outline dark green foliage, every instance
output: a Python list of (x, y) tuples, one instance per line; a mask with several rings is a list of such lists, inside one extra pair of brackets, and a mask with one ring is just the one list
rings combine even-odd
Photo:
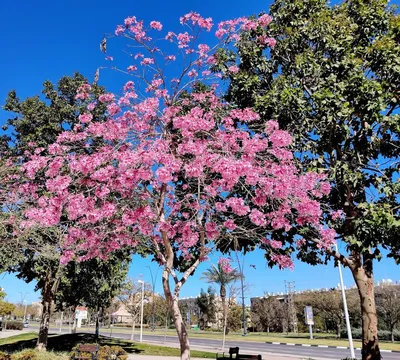
[(216, 321), (215, 317), (216, 313), (215, 296), (213, 289), (209, 287), (206, 293), (202, 288), (200, 294), (196, 299), (196, 304), (200, 311), (199, 326), (202, 330), (210, 325), (208, 324)]
[[(261, 121), (251, 125), (255, 131), (263, 130), (266, 120), (276, 119), (281, 127), (290, 131), (294, 137), (293, 149), (298, 153), (299, 167), (306, 171), (315, 170), (327, 173), (333, 187), (326, 210), (326, 221), (330, 223), (329, 211), (339, 209), (344, 209), (346, 218), (335, 227), (341, 238), (346, 242), (348, 251), (380, 260), (383, 246), (391, 257), (398, 259), (400, 247), (397, 235), (400, 229), (399, 212), (399, 147), (400, 117), (399, 113), (400, 61), (400, 19), (392, 9), (387, 9), (387, 1), (346, 1), (335, 7), (328, 6), (325, 0), (288, 1), (276, 0), (270, 9), (273, 20), (267, 34), (276, 38), (277, 43), (274, 49), (268, 52), (254, 40), (263, 33), (263, 29), (242, 33), (237, 49), (240, 65), (239, 74), (231, 75), (227, 99), (240, 107), (254, 107), (262, 116)], [(301, 259), (311, 263), (324, 262), (318, 255), (319, 251), (311, 244), (298, 254)], [(295, 232), (308, 239), (312, 236), (307, 230), (298, 228), (286, 233), (277, 233), (276, 238), (293, 241)]]
[[(82, 84), (87, 83), (87, 79), (79, 73), (76, 73), (71, 77), (66, 76), (60, 79), (56, 85), (47, 80), (44, 82), (42, 91), (43, 97), (37, 96), (31, 97), (22, 101), (19, 99), (15, 90), (10, 91), (7, 98), (3, 109), (16, 115), (9, 119), (3, 129), (11, 128), (13, 131), (10, 138), (11, 142), (10, 151), (16, 154), (22, 154), (27, 149), (30, 142), (34, 142), (39, 147), (44, 147), (55, 142), (60, 133), (78, 123), (78, 116), (84, 112), (87, 104), (83, 101), (75, 99), (76, 91)], [(105, 108), (105, 104), (99, 104), (94, 111), (94, 117), (95, 121), (100, 121), (104, 119)], [(92, 86), (94, 94), (99, 95), (104, 93), (104, 88), (96, 85)]]
[[(379, 333), (379, 339), (385, 341), (391, 341), (391, 332), (386, 330), (380, 330)], [(362, 337), (362, 329), (358, 328), (354, 329), (352, 329), (352, 335), (354, 339), (361, 339)], [(400, 341), (400, 331), (395, 329), (394, 334), (394, 340), (396, 341)], [(341, 338), (347, 339), (347, 331), (348, 330), (344, 329), (341, 332)]]
[(107, 260), (93, 259), (80, 263), (76, 262), (71, 262), (66, 266), (64, 275), (61, 280), (55, 300), (58, 309), (62, 309), (66, 307), (84, 305), (92, 309), (107, 308), (120, 290), (127, 274), (131, 258), (129, 249), (122, 249), (111, 254)]
[[(276, 118), (280, 127), (289, 131), (293, 136), (293, 147), (300, 171), (316, 171), (326, 174), (333, 188), (324, 208), (324, 222), (335, 229), (339, 238), (346, 243), (346, 252), (339, 254), (331, 250), (322, 252), (311, 229), (295, 226), (286, 232), (276, 231), (271, 237), (294, 245), (289, 251), (294, 252), (296, 235), (302, 236), (307, 242), (297, 254), (298, 258), (311, 264), (326, 263), (331, 256), (350, 268), (358, 287), (361, 300), (364, 335), (363, 340), (363, 359), (380, 358), (378, 342), (376, 309), (373, 300), (373, 293), (367, 290), (373, 288), (373, 262), (387, 256), (400, 262), (400, 243), (397, 238), (400, 228), (400, 183), (399, 178), (400, 138), (400, 19), (394, 8), (389, 8), (387, 0), (346, 0), (335, 6), (330, 6), (326, 0), (275, 0), (270, 10), (273, 21), (267, 30), (260, 28), (243, 32), (235, 50), (221, 55), (218, 67), (223, 70), (234, 61), (239, 62), (239, 73), (224, 75), (230, 80), (226, 97), (231, 104), (241, 107), (253, 107), (261, 116), (260, 121), (248, 125), (256, 132), (264, 131), (266, 121)], [(273, 36), (277, 42), (272, 50), (256, 41), (259, 35)], [(336, 222), (332, 220), (331, 211), (344, 210), (343, 218)], [(274, 265), (267, 254), (269, 265)]]

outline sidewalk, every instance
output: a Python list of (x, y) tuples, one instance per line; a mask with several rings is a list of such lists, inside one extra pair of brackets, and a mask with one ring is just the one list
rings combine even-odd
[(0, 331), (0, 338), (5, 338), (13, 336), (22, 334), (23, 332), (23, 330), (6, 330), (2, 329), (4, 330)]
[[(142, 355), (134, 355), (130, 354), (128, 358), (128, 360), (169, 360), (180, 360), (180, 357), (170, 357), (160, 356)], [(191, 360), (204, 360), (204, 357), (203, 359), (199, 358), (191, 358)]]
[[(161, 356), (141, 355), (136, 355), (130, 354), (128, 358), (128, 360), (180, 360), (180, 357), (169, 357)], [(262, 359), (265, 360), (286, 360), (301, 359), (301, 357), (289, 357), (276, 354), (269, 354), (267, 355), (262, 355)], [(195, 358), (191, 357), (191, 360), (204, 360), (204, 358)]]

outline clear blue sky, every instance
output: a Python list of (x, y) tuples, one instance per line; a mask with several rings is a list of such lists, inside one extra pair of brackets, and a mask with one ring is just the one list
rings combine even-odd
[[(99, 43), (105, 33), (112, 33), (117, 25), (122, 23), (124, 18), (134, 15), (146, 21), (157, 20), (162, 22), (166, 28), (174, 27), (181, 15), (193, 10), (204, 16), (211, 16), (217, 22), (223, 20), (268, 10), (270, 1), (250, 0), (203, 0), (199, 1), (177, 0), (154, 0), (150, 1), (124, 0), (111, 1), (97, 0), (18, 0), (0, 0), (0, 50), (3, 55), (0, 58), (0, 104), (3, 104), (9, 90), (16, 88), (18, 95), (22, 98), (40, 93), (44, 80), (48, 79), (54, 82), (64, 75), (71, 75), (77, 70), (92, 79), (98, 66), (104, 65), (104, 56), (99, 50)], [(261, 296), (264, 291), (275, 292), (284, 292), (284, 280), (295, 281), (297, 290), (312, 288), (333, 287), (338, 284), (338, 271), (332, 266), (324, 266), (312, 267), (298, 262), (294, 271), (273, 269), (266, 268), (262, 253), (257, 252), (246, 255), (245, 266), (245, 274), (250, 285), (249, 296)], [(34, 284), (26, 284), (12, 275), (2, 274), (0, 278), (0, 287), (4, 287), (10, 301), (17, 302), (25, 293), (27, 302), (37, 301), (39, 294), (34, 292)], [(209, 266), (210, 262), (203, 263), (196, 273), (182, 289), (182, 296), (196, 296), (202, 288), (208, 287), (199, 278), (201, 273)], [(396, 266), (392, 260), (385, 260), (376, 265), (376, 279), (391, 278), (396, 280), (400, 279), (400, 268)], [(150, 281), (149, 264), (156, 273), (156, 265), (147, 260), (135, 257), (130, 270), (130, 276), (138, 277), (141, 273), (146, 281)], [(107, 86), (109, 90), (117, 91), (123, 79), (120, 75), (110, 71), (101, 75), (100, 84)], [(348, 287), (353, 284), (349, 271), (345, 269), (345, 283)], [(8, 115), (0, 110), (0, 125), (4, 124)], [(157, 281), (157, 291), (161, 292), (160, 272)], [(250, 268), (248, 264), (256, 264), (256, 270)], [(215, 255), (211, 260), (217, 262)]]

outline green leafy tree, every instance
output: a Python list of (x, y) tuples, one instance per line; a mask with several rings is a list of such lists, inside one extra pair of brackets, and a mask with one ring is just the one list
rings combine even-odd
[[(125, 309), (130, 315), (132, 323), (131, 341), (134, 341), (134, 335), (135, 327), (136, 323), (140, 321), (140, 316), (142, 297), (142, 284), (138, 283), (138, 280), (133, 279), (129, 277), (124, 283), (117, 297), (120, 303), (124, 305)], [(144, 291), (143, 298), (147, 298), (151, 297), (151, 287), (149, 283), (144, 283)]]
[[(298, 226), (286, 232), (275, 232), (273, 238), (294, 244), (299, 233), (305, 241), (297, 255), (300, 259), (312, 264), (325, 263), (332, 257), (351, 270), (359, 292), (362, 317), (362, 359), (379, 359), (378, 329), (374, 290), (373, 263), (385, 256), (393, 257), (398, 261), (400, 253), (399, 230), (399, 141), (400, 123), (399, 119), (400, 55), (400, 18), (393, 8), (388, 8), (388, 0), (346, 0), (332, 7), (324, 0), (276, 0), (269, 11), (273, 21), (267, 31), (260, 28), (242, 32), (236, 50), (220, 51), (218, 69), (224, 71), (229, 81), (227, 100), (240, 107), (254, 107), (262, 119), (249, 125), (255, 131), (263, 129), (267, 120), (276, 119), (280, 127), (291, 132), (299, 166), (302, 171), (316, 170), (326, 174), (331, 182), (332, 188), (325, 214), (326, 223), (335, 229), (339, 239), (346, 244), (346, 252), (340, 253), (333, 250), (321, 251), (319, 244), (308, 230)], [(270, 37), (276, 38), (276, 46), (267, 52), (265, 42)], [(240, 71), (233, 73), (228, 71), (228, 66), (236, 62)]]
[(230, 330), (234, 331), (238, 331), (241, 329), (242, 323), (242, 307), (238, 305), (233, 305), (229, 310), (227, 318), (227, 328)]
[(129, 250), (120, 250), (111, 254), (108, 259), (102, 260), (94, 258), (84, 262), (72, 262), (67, 265), (63, 276), (60, 281), (55, 298), (56, 305), (59, 310), (66, 308), (71, 307), (75, 310), (77, 306), (85, 306), (93, 310), (95, 314), (96, 324), (95, 334), (97, 338), (99, 334), (99, 322), (100, 314), (105, 309), (109, 307), (114, 299), (120, 292), (125, 282), (131, 258)]
[(4, 300), (5, 296), (6, 298), (6, 294), (1, 288), (0, 293), (0, 316), (10, 315), (14, 310), (15, 309), (15, 305)]
[(222, 350), (225, 346), (225, 340), (227, 324), (227, 305), (226, 301), (227, 291), (227, 285), (238, 280), (241, 276), (239, 272), (235, 269), (227, 272), (220, 263), (217, 266), (213, 265), (203, 273), (203, 279), (210, 283), (214, 283), (220, 286), (220, 292), (219, 290), (223, 311), (223, 339)]
[(216, 308), (215, 301), (215, 293), (212, 287), (209, 287), (206, 293), (202, 288), (200, 294), (196, 299), (196, 304), (198, 307), (200, 312), (199, 323), (199, 328), (203, 330), (205, 328), (209, 326), (209, 324), (215, 321)]
[[(76, 99), (77, 89), (87, 81), (83, 75), (76, 73), (71, 77), (65, 76), (55, 85), (48, 81), (43, 84), (43, 96), (34, 96), (21, 101), (18, 97), (16, 91), (11, 91), (8, 95), (3, 109), (12, 113), (3, 129), (11, 129), (11, 135), (3, 135), (1, 142), (1, 158), (3, 162), (8, 161), (16, 165), (15, 169), (24, 162), (24, 152), (32, 150), (32, 146), (45, 148), (55, 142), (61, 132), (79, 123), (79, 115), (83, 114), (87, 104), (84, 100)], [(48, 331), (51, 312), (51, 306), (64, 271), (64, 267), (60, 265), (60, 261), (63, 237), (65, 229), (61, 228), (43, 228), (37, 227), (22, 231), (13, 227), (18, 221), (9, 222), (9, 218), (21, 219), (25, 204), (19, 200), (10, 205), (3, 203), (0, 224), (6, 224), (0, 230), (4, 232), (3, 240), (0, 244), (0, 271), (14, 272), (20, 278), (28, 282), (36, 279), (37, 283), (36, 289), (41, 291), (42, 303), (42, 313), (37, 347), (44, 350), (47, 345)], [(105, 105), (97, 104), (93, 121), (104, 121)], [(2, 179), (2, 194), (7, 193), (7, 181), (3, 181), (9, 174), (0, 172)], [(106, 91), (101, 86), (93, 85), (91, 90), (98, 96)], [(24, 182), (23, 175), (13, 177), (11, 182)]]
[(382, 320), (387, 326), (391, 334), (391, 341), (394, 342), (394, 331), (397, 325), (400, 324), (400, 285), (382, 284), (376, 288), (376, 298), (378, 314)]
[(258, 331), (265, 331), (269, 334), (271, 330), (275, 332), (282, 332), (284, 329), (284, 325), (287, 320), (287, 316), (285, 314), (285, 310), (283, 304), (273, 296), (265, 295), (264, 297), (252, 299), (251, 310), (251, 316), (252, 322), (256, 327)]

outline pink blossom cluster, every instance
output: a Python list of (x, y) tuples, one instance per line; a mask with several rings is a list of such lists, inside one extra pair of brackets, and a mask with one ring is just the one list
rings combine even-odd
[[(202, 73), (210, 73), (212, 64), (209, 45), (193, 43), (195, 38), (187, 32), (177, 34), (168, 33), (166, 41), (176, 40), (179, 48), (192, 49), (198, 56), (190, 66), (186, 64), (178, 80), (169, 80), (163, 72), (157, 72), (158, 64), (151, 45), (147, 45), (147, 53), (136, 53), (137, 73), (145, 76), (134, 82), (128, 80), (119, 96), (108, 92), (93, 100), (90, 85), (83, 85), (78, 92), (78, 98), (106, 104), (108, 117), (103, 122), (93, 121), (92, 107), (79, 117), (82, 124), (61, 134), (56, 142), (47, 152), (37, 149), (23, 167), (31, 190), (28, 194), (25, 187), (18, 190), (21, 196), (28, 197), (32, 206), (25, 211), (26, 225), (61, 226), (67, 229), (63, 262), (68, 261), (77, 252), (85, 254), (81, 258), (100, 257), (124, 245), (134, 246), (144, 239), (150, 244), (159, 262), (166, 263), (166, 250), (170, 245), (179, 252), (186, 261), (191, 261), (198, 248), (203, 259), (220, 239), (246, 237), (268, 249), (272, 259), (282, 267), (293, 267), (282, 241), (266, 240), (273, 230), (288, 231), (296, 225), (312, 228), (324, 246), (329, 246), (334, 236), (334, 231), (320, 227), (322, 212), (318, 200), (329, 192), (329, 184), (324, 176), (313, 172), (302, 174), (298, 172), (290, 150), (291, 136), (273, 121), (267, 123), (264, 132), (255, 135), (246, 124), (260, 119), (260, 115), (250, 108), (242, 109), (233, 108), (218, 96), (218, 86), (214, 79), (207, 90), (195, 91), (190, 80)], [(149, 44), (152, 40), (147, 36), (143, 22), (131, 16), (117, 29), (118, 33), (130, 32), (138, 44)], [(242, 19), (220, 24), (219, 29), (228, 33), (242, 26), (250, 28), (269, 25), (270, 18), (260, 17), (255, 23)], [(212, 24), (211, 19), (205, 19), (193, 12), (181, 18), (181, 23), (210, 31)], [(150, 22), (150, 28), (162, 31), (162, 23)], [(135, 89), (146, 89), (145, 96)]]
[(222, 271), (228, 274), (232, 272), (233, 270), (232, 266), (231, 265), (230, 259), (221, 257), (218, 261), (218, 265), (221, 267)]

